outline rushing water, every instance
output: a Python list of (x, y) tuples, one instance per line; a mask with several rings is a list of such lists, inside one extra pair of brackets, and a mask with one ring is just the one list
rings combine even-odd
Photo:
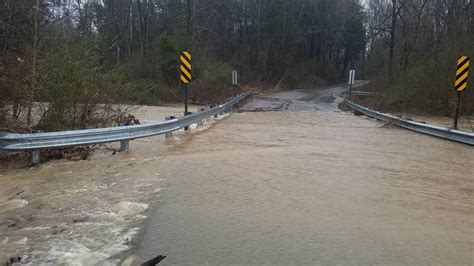
[[(81, 161), (55, 160), (45, 163), (33, 168), (4, 169), (5, 165), (0, 165), (0, 265), (4, 265), (7, 260), (17, 261), (21, 258), (21, 264), (38, 265), (113, 265), (120, 264), (122, 255), (132, 246), (136, 235), (143, 223), (150, 199), (160, 191), (160, 170), (156, 166), (166, 153), (167, 146), (162, 135), (133, 141), (129, 152), (116, 152), (108, 148), (117, 147), (117, 143), (97, 148), (90, 160)], [(128, 106), (142, 122), (162, 121), (166, 115), (179, 115), (182, 111), (182, 107), (142, 107), (138, 109)], [(194, 130), (188, 134), (196, 134), (198, 130)], [(193, 106), (191, 110), (196, 110), (197, 106)], [(177, 142), (178, 136), (173, 144)]]
[(167, 256), (162, 265), (218, 265), (241, 264), (249, 265), (280, 264), (284, 265), (319, 264), (419, 264), (469, 265), (474, 263), (474, 211), (473, 207), (474, 177), (474, 148), (388, 126), (364, 117), (357, 117), (349, 113), (333, 112), (270, 111), (234, 114), (201, 134), (187, 136), (167, 152), (166, 158), (158, 163), (163, 181), (161, 191), (148, 220), (138, 253), (143, 260), (162, 254)]

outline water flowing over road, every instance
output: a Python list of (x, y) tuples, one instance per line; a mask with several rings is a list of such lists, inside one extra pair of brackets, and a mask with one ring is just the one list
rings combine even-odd
[(160, 170), (163, 188), (159, 194), (148, 219), (137, 254), (144, 259), (162, 254), (168, 257), (159, 265), (225, 265), (234, 264), (253, 265), (276, 264), (288, 265), (341, 264), (422, 264), (471, 265), (474, 261), (474, 211), (473, 207), (474, 177), (473, 149), (468, 146), (427, 136), (388, 126), (368, 118), (338, 111), (339, 93), (344, 90), (340, 86), (316, 90), (301, 90), (254, 98), (241, 109), (245, 112), (234, 114), (202, 133), (185, 135), (181, 138), (166, 141), (172, 145), (162, 159), (152, 166)]

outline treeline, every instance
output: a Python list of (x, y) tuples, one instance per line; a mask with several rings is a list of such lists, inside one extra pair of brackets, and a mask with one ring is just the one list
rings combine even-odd
[[(374, 80), (373, 89), (382, 92), (381, 97), (375, 104), (379, 107), (390, 111), (431, 113), (441, 115), (451, 115), (457, 95), (454, 89), (454, 84), (457, 58), (464, 54), (473, 57), (474, 43), (474, 5), (472, 0), (368, 0), (366, 4), (368, 43), (367, 63), (365, 69), (366, 74)], [(474, 84), (471, 73), (470, 86), (463, 94), (461, 107), (464, 113), (474, 113)]]
[(176, 101), (181, 99), (178, 78), (177, 56), (181, 50), (189, 50), (193, 55), (194, 81), (191, 87), (191, 97), (198, 101), (210, 101), (230, 94), (231, 70), (238, 70), (240, 83), (255, 86), (297, 87), (307, 85), (321, 85), (340, 81), (351, 64), (356, 65), (366, 46), (366, 30), (364, 24), (364, 10), (358, 0), (101, 0), (5, 0), (1, 2), (0, 41), (1, 54), (0, 69), (0, 126), (9, 127), (14, 123), (29, 130), (35, 127), (47, 130), (98, 126), (103, 120), (103, 113), (113, 113), (111, 102), (153, 104), (162, 101)]
[[(365, 0), (361, 3), (357, 0), (95, 0), (5, 0), (0, 2), (0, 127), (30, 130), (53, 130), (102, 126), (120, 115), (112, 103), (156, 104), (160, 102), (181, 100), (183, 92), (179, 89), (177, 56), (182, 49), (193, 53), (194, 80), (191, 86), (191, 98), (199, 102), (212, 101), (230, 94), (231, 70), (239, 70), (239, 82), (248, 86), (280, 89), (322, 85), (345, 81), (348, 68), (356, 68), (358, 79), (372, 79), (374, 90), (382, 92), (374, 104), (384, 109), (423, 111), (450, 115), (455, 97), (453, 86), (456, 59), (461, 55), (472, 55), (474, 44), (474, 14), (472, 0)], [(463, 112), (474, 112), (472, 88), (463, 93)]]

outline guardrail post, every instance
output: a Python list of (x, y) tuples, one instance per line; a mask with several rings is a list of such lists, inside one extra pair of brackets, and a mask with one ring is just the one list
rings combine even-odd
[(129, 140), (121, 140), (120, 143), (120, 151), (125, 151), (129, 150)]
[[(204, 111), (211, 109), (210, 106), (205, 106), (207, 107), (201, 109)], [(209, 121), (210, 117), (205, 117), (203, 120), (203, 122), (205, 122)]]
[[(223, 109), (220, 113), (220, 115), (224, 115), (225, 111)], [(221, 102), (219, 105), (219, 106), (225, 104), (225, 102)]]
[[(173, 135), (173, 133), (172, 132), (168, 132), (165, 134), (165, 138), (167, 139), (172, 137)], [(173, 116), (166, 116), (165, 119), (165, 121), (168, 121), (174, 119), (176, 118)]]
[[(184, 129), (184, 131), (187, 131), (191, 128), (189, 126), (185, 126)], [(192, 114), (191, 112), (185, 112), (184, 115), (185, 116)]]
[[(215, 108), (219, 106), (219, 103), (218, 103), (213, 107)], [(218, 114), (216, 114), (215, 113), (214, 118), (218, 118)]]
[(34, 165), (38, 165), (40, 162), (40, 152), (39, 150), (36, 150), (32, 151), (32, 164)]
[[(225, 114), (225, 111), (223, 109), (220, 113), (221, 116)], [(222, 102), (221, 104), (223, 104)]]
[[(199, 120), (197, 123), (197, 127), (199, 127), (203, 125), (203, 120)], [(197, 111), (197, 113), (201, 112), (205, 110), (204, 108), (198, 108)]]

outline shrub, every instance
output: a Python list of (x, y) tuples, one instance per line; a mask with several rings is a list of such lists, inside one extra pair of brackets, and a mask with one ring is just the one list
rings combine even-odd
[(99, 58), (96, 41), (90, 40), (73, 40), (61, 46), (47, 51), (48, 56), (41, 65), (39, 85), (37, 98), (40, 102), (39, 107), (39, 121), (36, 128), (41, 130), (50, 131), (104, 126), (110, 123), (117, 111), (112, 104), (119, 100), (125, 94), (120, 80), (113, 74), (104, 73), (99, 66)]

